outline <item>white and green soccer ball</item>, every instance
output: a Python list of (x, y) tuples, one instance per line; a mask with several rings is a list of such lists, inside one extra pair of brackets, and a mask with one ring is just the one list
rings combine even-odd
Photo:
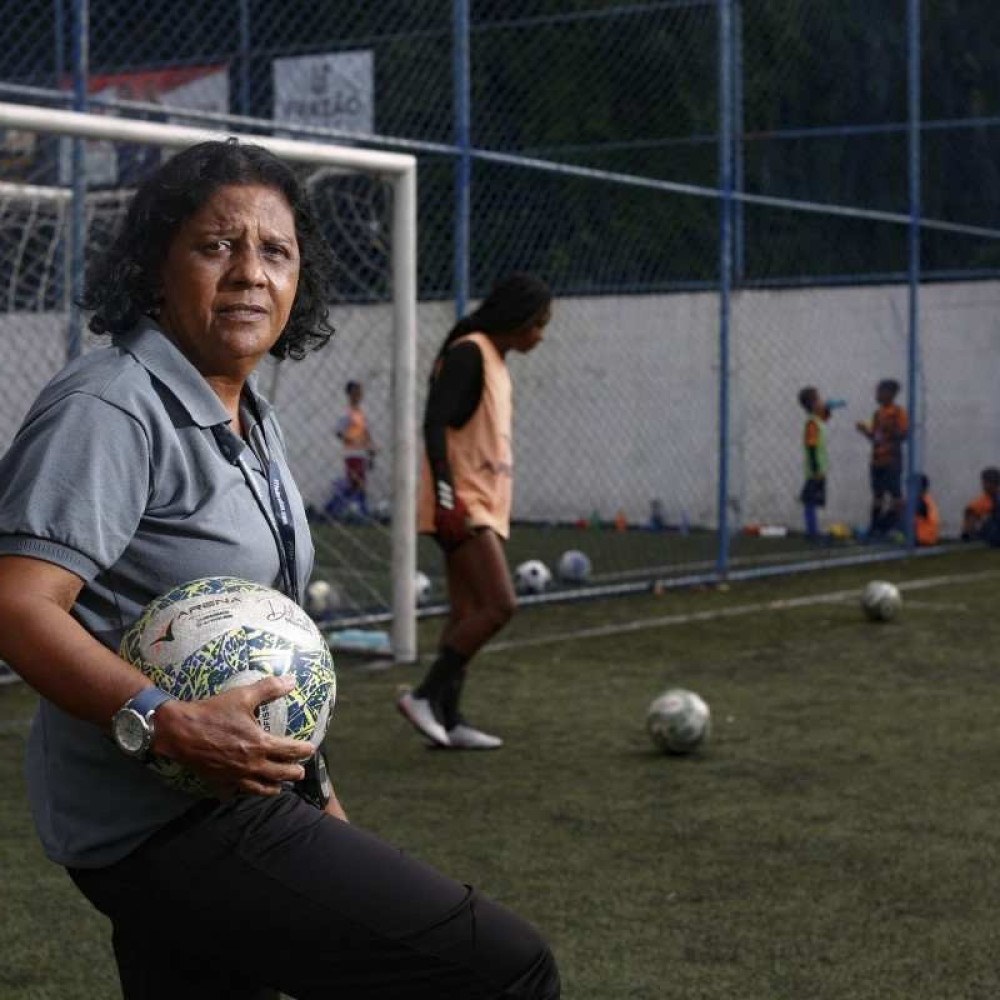
[[(201, 700), (273, 675), (294, 675), (297, 685), (284, 696), (261, 705), (257, 711), (259, 724), (273, 735), (298, 739), (317, 748), (326, 734), (336, 697), (336, 674), (328, 644), (309, 615), (286, 595), (253, 582), (231, 577), (209, 577), (178, 586), (152, 601), (128, 630), (120, 643), (120, 655), (150, 678), (156, 686), (184, 701)], [(148, 766), (171, 785), (196, 796), (213, 794), (194, 773), (175, 761), (153, 755)]]
[(680, 687), (667, 690), (652, 701), (647, 710), (646, 727), (653, 744), (663, 752), (675, 754), (691, 753), (704, 743), (710, 734), (711, 724), (711, 714), (708, 704), (695, 692)]
[(868, 619), (875, 621), (889, 621), (896, 617), (902, 608), (902, 597), (898, 587), (887, 581), (876, 580), (868, 583), (863, 590), (861, 600), (861, 606)]

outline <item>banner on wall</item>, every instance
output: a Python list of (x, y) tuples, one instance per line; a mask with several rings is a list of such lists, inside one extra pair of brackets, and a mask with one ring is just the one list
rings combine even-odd
[(274, 121), (329, 128), (371, 135), (374, 129), (373, 53), (370, 49), (336, 53), (282, 58), (273, 60), (274, 108)]
[[(183, 115), (171, 115), (171, 111), (194, 111), (225, 114), (229, 112), (229, 72), (226, 63), (206, 66), (170, 67), (113, 74), (95, 75), (89, 79), (89, 96), (113, 100), (138, 101), (161, 106), (162, 111), (125, 111), (128, 116), (156, 122), (168, 122), (183, 119)], [(89, 187), (127, 187), (133, 185), (161, 161), (163, 150), (159, 147), (128, 143), (113, 143), (102, 140), (87, 140), (83, 146)], [(67, 139), (60, 142), (59, 182), (65, 185), (71, 182), (72, 141)], [(96, 114), (113, 114), (112, 110), (96, 106), (89, 109)]]

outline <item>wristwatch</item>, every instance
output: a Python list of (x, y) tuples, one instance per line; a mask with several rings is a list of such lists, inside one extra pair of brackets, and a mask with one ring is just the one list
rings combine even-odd
[(156, 687), (147, 687), (130, 699), (113, 715), (111, 728), (114, 741), (120, 750), (129, 757), (140, 758), (145, 756), (151, 745), (154, 733), (154, 713), (166, 701), (173, 700), (173, 696)]

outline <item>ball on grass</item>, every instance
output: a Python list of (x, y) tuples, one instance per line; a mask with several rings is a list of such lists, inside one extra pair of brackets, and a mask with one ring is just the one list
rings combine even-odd
[(681, 688), (670, 688), (652, 701), (647, 710), (646, 723), (647, 732), (655, 746), (663, 752), (674, 754), (685, 754), (693, 752), (705, 742), (710, 734), (711, 716), (708, 704), (695, 692)]
[(861, 606), (868, 620), (884, 622), (890, 621), (898, 615), (902, 607), (902, 597), (898, 587), (888, 581), (876, 580), (868, 583), (863, 590), (861, 598)]

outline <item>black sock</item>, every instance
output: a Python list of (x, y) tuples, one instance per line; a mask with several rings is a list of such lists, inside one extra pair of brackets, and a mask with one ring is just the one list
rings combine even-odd
[(457, 712), (457, 702), (468, 657), (449, 646), (443, 646), (422, 682), (413, 692), (416, 697), (430, 701), (437, 715), (444, 715), (446, 702), (452, 701), (451, 712)]
[(442, 716), (442, 723), (446, 729), (450, 730), (463, 721), (458, 707), (461, 696), (462, 689), (467, 673), (464, 663), (461, 668), (452, 675), (449, 685), (444, 692), (440, 703)]

